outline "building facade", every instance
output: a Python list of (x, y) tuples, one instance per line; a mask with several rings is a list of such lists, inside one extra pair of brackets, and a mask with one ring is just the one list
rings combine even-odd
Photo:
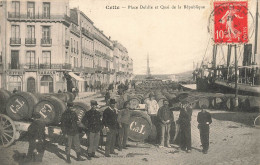
[(118, 53), (115, 53), (115, 46), (114, 42), (95, 26), (93, 21), (88, 18), (83, 12), (76, 8), (72, 9), (69, 8), (69, 0), (53, 0), (21, 1), (10, 1), (5, 0), (0, 3), (0, 60), (0, 75), (1, 87), (11, 91), (15, 89), (21, 91), (45, 93), (49, 93), (68, 90), (67, 80), (63, 74), (68, 74), (72, 81), (73, 86), (78, 88), (80, 92), (84, 92), (90, 84), (97, 85), (107, 84), (118, 81), (117, 78), (118, 71), (124, 79), (130, 79), (132, 72), (131, 65), (126, 48), (122, 53), (122, 47)]

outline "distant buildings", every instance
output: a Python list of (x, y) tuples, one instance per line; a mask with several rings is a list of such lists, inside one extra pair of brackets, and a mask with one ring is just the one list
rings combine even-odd
[(130, 80), (133, 76), (133, 61), (128, 55), (127, 49), (118, 42), (113, 41), (94, 25), (93, 21), (88, 18), (83, 12), (77, 9), (69, 9), (69, 0), (61, 0), (13, 1), (5, 0), (0, 2), (0, 83), (0, 88), (4, 88), (11, 91), (15, 88), (22, 91), (46, 93), (67, 90), (67, 81), (63, 73), (70, 75), (72, 82), (81, 92), (85, 91), (87, 85), (93, 84), (108, 84), (114, 82)]

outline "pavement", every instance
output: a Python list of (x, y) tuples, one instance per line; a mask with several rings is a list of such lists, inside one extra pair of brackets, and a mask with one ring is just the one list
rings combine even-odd
[[(129, 148), (120, 152), (116, 151), (119, 155), (114, 155), (110, 158), (104, 157), (104, 147), (100, 148), (96, 154), (101, 157), (98, 159), (86, 160), (82, 162), (78, 162), (75, 160), (76, 156), (75, 152), (71, 150), (72, 158), (72, 164), (76, 164), (81, 165), (90, 163), (94, 165), (102, 165), (106, 164), (113, 165), (130, 165), (134, 164), (141, 165), (158, 165), (156, 164), (165, 165), (175, 164), (182, 165), (196, 164), (229, 165), (260, 165), (260, 160), (259, 156), (260, 150), (260, 129), (253, 127), (253, 120), (259, 113), (231, 112), (216, 110), (209, 110), (212, 115), (213, 121), (210, 127), (210, 146), (208, 154), (203, 154), (201, 151), (201, 147), (199, 135), (199, 131), (197, 128), (197, 115), (200, 110), (194, 109), (192, 117), (192, 153), (187, 153), (178, 149), (178, 145), (172, 144), (172, 148), (158, 148), (158, 146), (152, 144), (141, 142), (129, 142)], [(0, 164), (2, 165), (23, 164), (23, 156), (26, 152), (27, 154), (28, 144), (26, 136), (23, 136), (11, 146), (7, 148), (0, 149)], [(36, 164), (49, 165), (65, 164), (65, 147), (61, 144), (61, 140), (56, 140), (47, 145), (47, 149), (44, 156), (42, 163), (38, 163)], [(86, 93), (79, 96), (79, 100), (86, 102), (90, 101), (91, 99), (95, 99), (100, 103), (102, 103), (104, 98), (100, 94)], [(85, 145), (85, 141), (83, 138), (82, 143), (82, 153), (85, 154), (87, 149)], [(174, 115), (176, 121), (178, 118), (179, 112), (175, 111)], [(84, 99), (80, 99), (80, 98), (87, 97)]]

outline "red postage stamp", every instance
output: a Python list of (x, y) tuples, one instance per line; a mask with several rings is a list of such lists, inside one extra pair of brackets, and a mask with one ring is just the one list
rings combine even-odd
[(215, 2), (214, 3), (214, 42), (218, 44), (225, 43), (247, 43), (248, 41), (248, 2), (246, 1), (217, 1)]

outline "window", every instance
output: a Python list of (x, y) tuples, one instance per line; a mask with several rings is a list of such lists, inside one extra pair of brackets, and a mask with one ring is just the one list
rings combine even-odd
[(21, 86), (22, 88), (22, 82), (21, 77), (17, 76), (11, 76), (9, 79), (9, 84), (8, 82), (9, 88), (8, 87), (9, 91), (13, 91), (15, 89), (19, 91), (23, 90), (22, 89)]
[(19, 51), (17, 50), (11, 50), (11, 69), (19, 69)]
[(44, 2), (43, 5), (43, 18), (50, 18), (50, 3)]
[(11, 34), (12, 38), (16, 39), (20, 38), (20, 26), (18, 25), (12, 25), (11, 28)]
[(33, 2), (28, 2), (27, 5), (27, 18), (31, 18), (34, 19), (35, 17), (35, 3)]
[(42, 56), (42, 64), (50, 65), (51, 63), (51, 52), (49, 51), (43, 51)]
[(70, 41), (71, 45), (71, 51), (73, 54), (73, 41), (71, 37), (71, 43)]
[(76, 58), (74, 56), (74, 67), (76, 67)]
[(13, 15), (15, 18), (20, 17), (20, 2), (18, 1), (12, 1)]
[(77, 55), (79, 53), (78, 46), (78, 40), (76, 44), (77, 48)]
[(33, 25), (28, 25), (27, 28), (27, 38), (29, 38), (34, 39), (35, 37), (35, 26)]
[(42, 31), (42, 38), (47, 40), (51, 38), (50, 35), (50, 27), (48, 26), (43, 26)]
[(35, 51), (27, 51), (26, 54), (26, 63), (28, 67), (29, 65), (29, 68), (34, 68), (35, 66)]

